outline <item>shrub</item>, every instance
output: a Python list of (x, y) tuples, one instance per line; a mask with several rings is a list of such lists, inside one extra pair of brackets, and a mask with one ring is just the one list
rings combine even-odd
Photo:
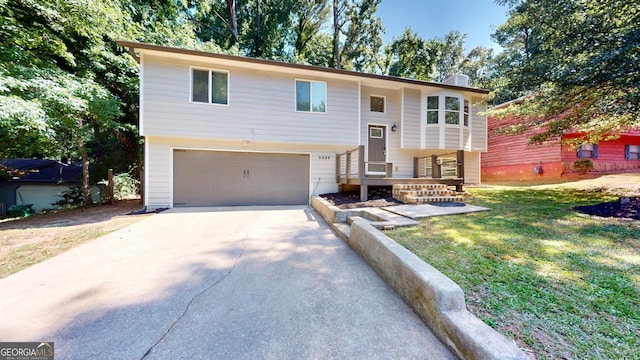
[(576, 160), (573, 164), (573, 170), (578, 173), (581, 174), (585, 174), (589, 172), (590, 171), (594, 170), (594, 166), (592, 161), (589, 159), (578, 159), (580, 160)]
[(84, 197), (82, 190), (79, 186), (72, 186), (69, 190), (63, 191), (59, 196), (62, 198), (51, 205), (59, 206), (74, 205), (79, 205), (83, 203)]
[[(139, 189), (140, 181), (136, 179), (128, 173), (122, 173), (114, 176), (114, 197), (119, 200), (134, 197), (138, 195)], [(102, 193), (105, 200), (108, 196), (108, 180), (104, 179), (99, 182), (99, 185), (104, 186)]]
[(8, 211), (9, 217), (25, 217), (29, 216), (33, 213), (32, 204), (28, 204), (24, 205), (14, 205), (10, 207), (9, 207)]

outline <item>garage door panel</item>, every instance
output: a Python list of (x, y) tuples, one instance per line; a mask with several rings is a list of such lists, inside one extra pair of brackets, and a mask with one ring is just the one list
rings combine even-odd
[(235, 205), (283, 205), (304, 204), (308, 201), (309, 183), (309, 156), (298, 154), (281, 154), (175, 150), (174, 155), (174, 206), (212, 206)]

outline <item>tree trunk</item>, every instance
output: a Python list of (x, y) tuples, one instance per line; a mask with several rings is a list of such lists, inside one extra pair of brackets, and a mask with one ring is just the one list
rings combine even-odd
[(334, 64), (333, 64), (335, 68), (340, 69), (341, 65), (340, 52), (339, 46), (340, 24), (339, 26), (340, 19), (339, 4), (340, 0), (333, 0), (333, 54), (334, 54), (333, 58)]
[(254, 47), (252, 57), (260, 57), (263, 55), (263, 51), (262, 47), (263, 45), (263, 41), (262, 37), (261, 30), (262, 17), (260, 11), (260, 0), (256, 0), (256, 10), (255, 19), (256, 31), (254, 41)]
[[(91, 195), (90, 183), (89, 170), (89, 164), (88, 155), (85, 148), (81, 135), (77, 135), (76, 139), (78, 147), (78, 151), (82, 158), (82, 187), (84, 199), (84, 205), (92, 205), (93, 203)], [(82, 119), (78, 117), (78, 128), (81, 129), (83, 125)]]
[(237, 42), (239, 37), (238, 32), (237, 26), (236, 5), (236, 1), (234, 0), (227, 0), (228, 9), (229, 21), (229, 29), (233, 37), (235, 42)]

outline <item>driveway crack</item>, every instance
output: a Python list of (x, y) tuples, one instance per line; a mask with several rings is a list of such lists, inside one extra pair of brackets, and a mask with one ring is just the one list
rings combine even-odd
[(150, 354), (157, 345), (161, 342), (171, 333), (173, 329), (184, 317), (188, 312), (193, 302), (199, 297), (208, 291), (216, 286), (228, 277), (236, 268), (240, 260), (244, 253), (245, 249), (245, 241), (248, 239), (246, 238), (241, 241), (242, 245), (239, 253), (235, 260), (233, 266), (221, 277), (212, 284), (208, 286), (193, 296), (189, 301), (185, 307), (183, 311), (173, 322), (169, 327), (163, 334), (144, 354), (140, 359), (143, 360)]

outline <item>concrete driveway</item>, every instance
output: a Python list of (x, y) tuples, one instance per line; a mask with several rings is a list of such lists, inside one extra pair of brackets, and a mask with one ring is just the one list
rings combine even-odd
[(325, 222), (310, 207), (202, 208), (174, 209), (148, 218), (6, 278), (0, 281), (0, 341), (55, 341), (56, 359), (324, 359), (455, 358), (421, 321), (363, 260), (334, 235)]

